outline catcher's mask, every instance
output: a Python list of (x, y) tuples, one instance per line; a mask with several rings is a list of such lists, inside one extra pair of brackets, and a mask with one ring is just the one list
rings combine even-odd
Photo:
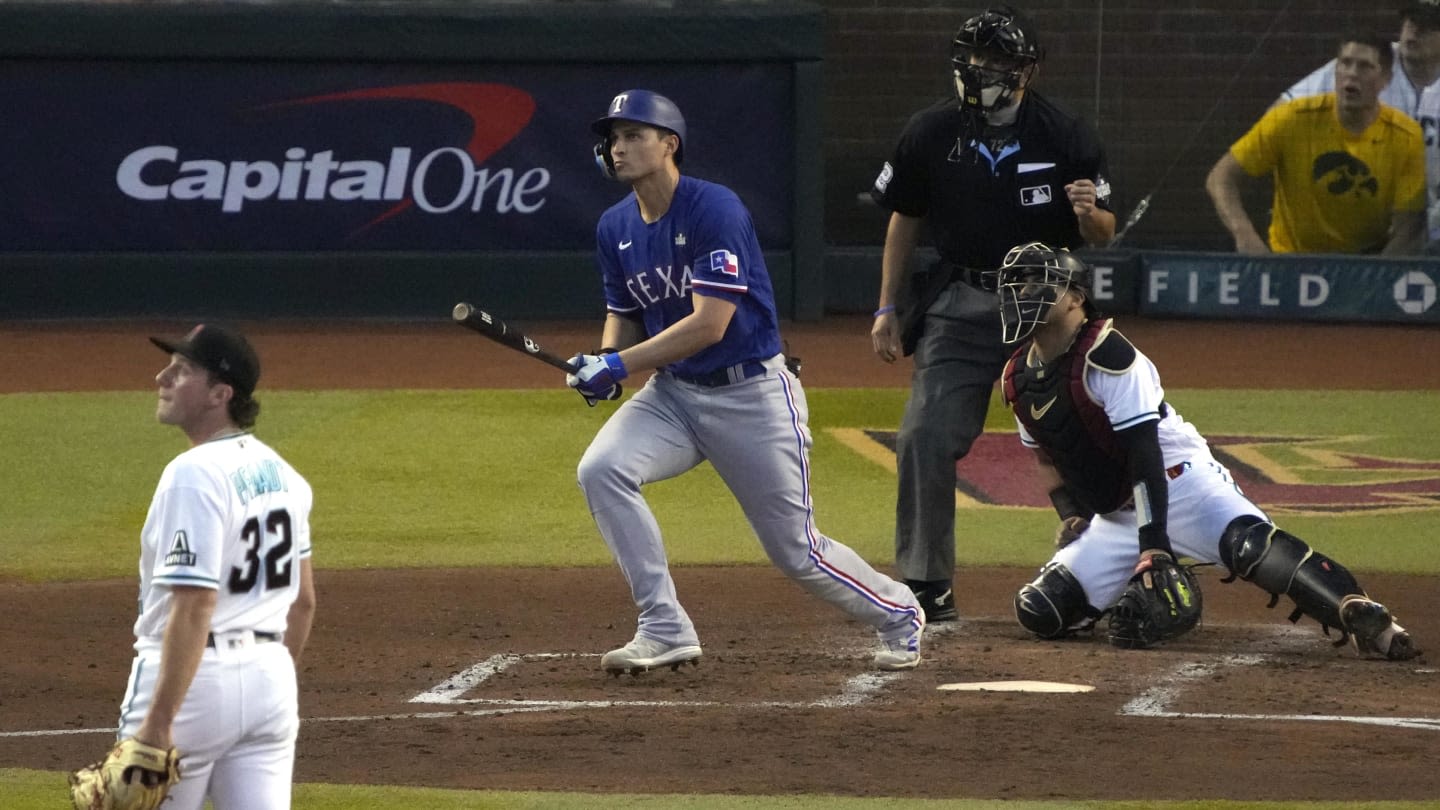
[(968, 19), (953, 38), (951, 57), (953, 75), (962, 111), (982, 113), (1003, 109), (1011, 105), (1015, 92), (1021, 87), (1027, 70), (1043, 58), (1043, 50), (1039, 45), (1034, 28), (1018, 11), (1006, 4), (991, 8)]
[(610, 151), (612, 126), (617, 121), (624, 120), (649, 125), (676, 135), (680, 142), (673, 159), (678, 166), (682, 161), (686, 130), (684, 118), (676, 105), (666, 97), (648, 90), (634, 89), (619, 93), (612, 99), (606, 115), (592, 123), (592, 131), (603, 139), (594, 146), (594, 156), (598, 167), (607, 178), (615, 179), (615, 169)]
[(999, 271), (998, 285), (1004, 344), (1014, 344), (1030, 336), (1038, 326), (1047, 322), (1051, 309), (1067, 291), (1077, 290), (1084, 296), (1087, 315), (1095, 315), (1090, 300), (1091, 271), (1085, 263), (1065, 249), (1056, 250), (1040, 242), (1031, 242), (1013, 247), (1006, 256)]

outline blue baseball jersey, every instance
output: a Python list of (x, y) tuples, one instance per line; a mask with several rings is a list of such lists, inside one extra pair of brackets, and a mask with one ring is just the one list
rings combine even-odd
[(665, 368), (681, 375), (702, 375), (749, 360), (769, 358), (781, 352), (778, 320), (771, 283), (748, 210), (734, 192), (724, 186), (681, 175), (669, 210), (654, 224), (643, 221), (634, 192), (602, 214), (597, 227), (597, 255), (608, 311), (642, 320), (648, 337), (657, 334), (694, 311), (692, 293), (722, 298), (735, 304), (736, 311), (721, 341)]

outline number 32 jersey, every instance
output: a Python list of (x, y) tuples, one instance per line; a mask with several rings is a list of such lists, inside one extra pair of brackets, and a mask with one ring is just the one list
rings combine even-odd
[(140, 613), (133, 629), (138, 640), (162, 638), (169, 615), (172, 586), (189, 586), (216, 589), (218, 593), (210, 630), (217, 633), (239, 630), (283, 634), (290, 605), (299, 595), (300, 561), (311, 556), (309, 517), (313, 496), (310, 484), (271, 448), (250, 434), (240, 434), (199, 444), (171, 460), (161, 477), (141, 534), (140, 581)]

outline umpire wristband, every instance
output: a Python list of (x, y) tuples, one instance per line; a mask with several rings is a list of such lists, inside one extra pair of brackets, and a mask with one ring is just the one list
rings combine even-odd
[(895, 312), (897, 308), (893, 305), (886, 305), (878, 308), (874, 313), (874, 317), (878, 317)]

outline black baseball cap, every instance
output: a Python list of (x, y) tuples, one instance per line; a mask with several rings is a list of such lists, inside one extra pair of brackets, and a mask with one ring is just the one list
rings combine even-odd
[(1402, 20), (1408, 19), (1422, 25), (1431, 26), (1440, 26), (1440, 0), (1412, 0), (1401, 7), (1400, 14)]
[(209, 371), (222, 381), (232, 386), (240, 398), (252, 396), (261, 372), (258, 356), (246, 338), (238, 332), (223, 326), (202, 323), (196, 326), (183, 338), (177, 340), (149, 337), (152, 343), (166, 352), (183, 356)]

